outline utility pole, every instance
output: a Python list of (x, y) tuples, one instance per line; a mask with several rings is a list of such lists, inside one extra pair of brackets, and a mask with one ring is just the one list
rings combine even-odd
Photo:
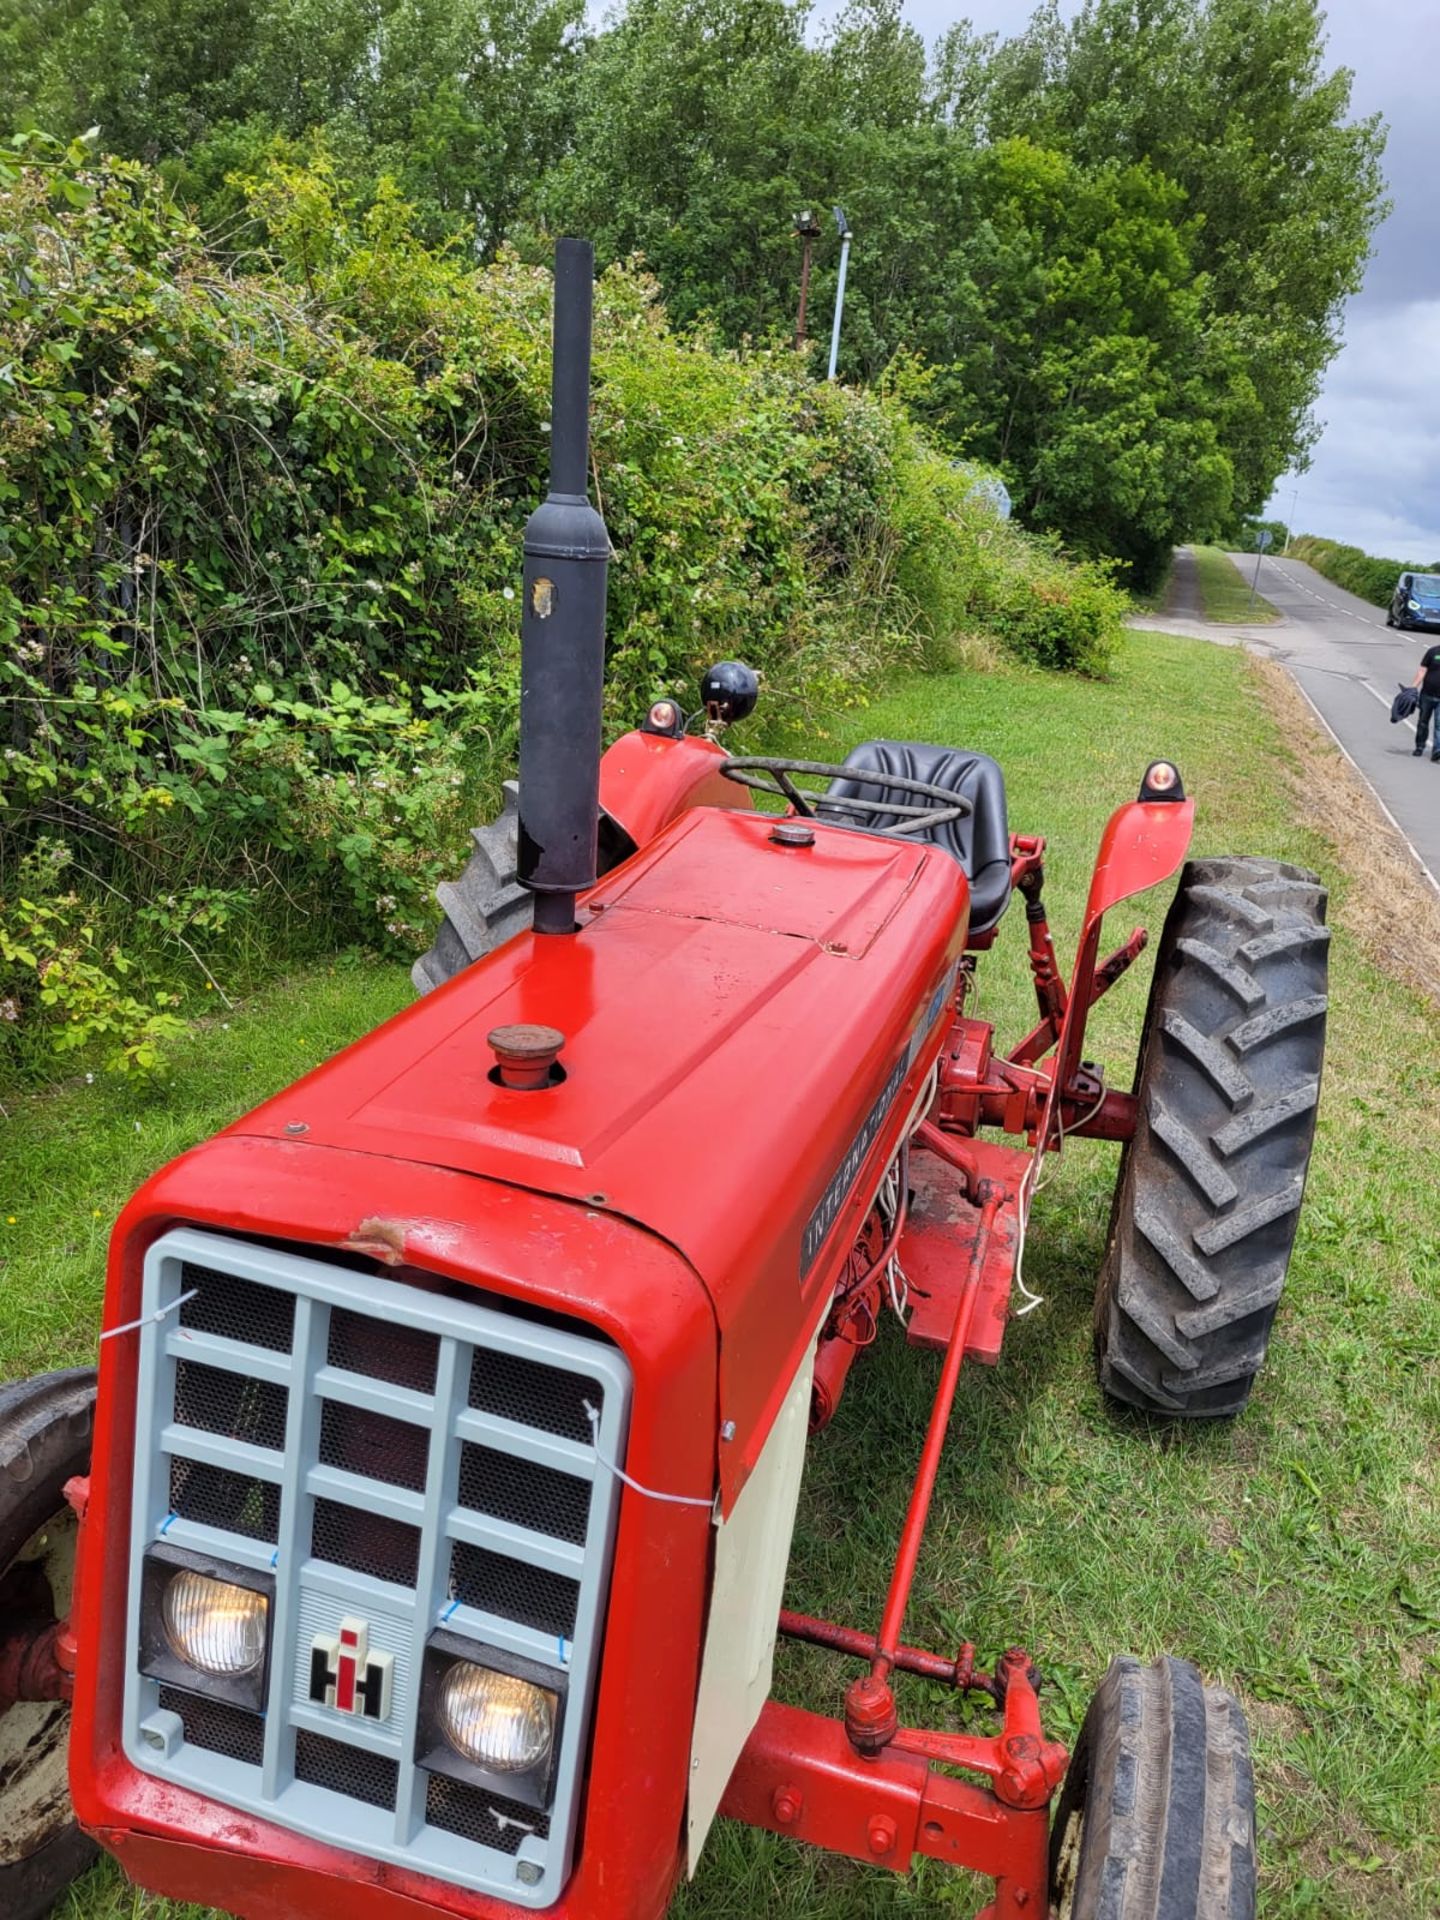
[(849, 253), (852, 235), (842, 209), (836, 205), (833, 212), (842, 243), (827, 381), (834, 382), (836, 373)]
[(1264, 553), (1272, 538), (1268, 529), (1258, 529), (1257, 534), (1257, 557), (1250, 595), (1246, 608), (1247, 614), (1252, 610), (1257, 593), (1260, 568)]
[(797, 214), (794, 220), (794, 230), (801, 241), (802, 251), (798, 312), (794, 340), (795, 349), (799, 351), (806, 343), (806, 312), (814, 241), (821, 234), (821, 227), (812, 210), (807, 209)]
[(1298, 501), (1298, 486), (1292, 489), (1292, 503), (1290, 512), (1286, 522), (1286, 535), (1281, 557), (1288, 554), (1293, 534), (1294, 518)]

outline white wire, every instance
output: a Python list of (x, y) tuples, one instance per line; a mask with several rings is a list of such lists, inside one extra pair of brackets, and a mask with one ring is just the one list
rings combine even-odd
[[(901, 1145), (885, 1170), (871, 1205), (881, 1216), (884, 1242), (889, 1240), (902, 1203), (899, 1187), (901, 1158), (904, 1148), (922, 1123), (934, 1099), (939, 1084), (940, 1062), (938, 1056), (917, 1093), (901, 1133)], [(886, 1263), (884, 1277), (890, 1305), (902, 1325), (906, 1325), (909, 1306), (909, 1282), (899, 1258), (898, 1247)]]
[[(1074, 1134), (1092, 1119), (1102, 1106), (1108, 1089), (1103, 1088), (1093, 1106), (1067, 1129), (1062, 1120), (1057, 1123), (1056, 1148), (1056, 1161), (1066, 1134)], [(1035, 1183), (1031, 1196), (1031, 1201), (1050, 1176), (1051, 1167), (1057, 1162), (1047, 1159)]]
[(151, 1324), (161, 1322), (198, 1294), (200, 1288), (193, 1288), (180, 1295), (166, 1306), (129, 1322), (102, 1332), (99, 1339), (103, 1342)]
[(715, 1503), (713, 1497), (696, 1497), (664, 1492), (647, 1487), (624, 1471), (617, 1463), (607, 1458), (599, 1446), (600, 1411), (587, 1400), (581, 1400), (592, 1430), (593, 1443), (597, 1461), (624, 1484), (640, 1495), (664, 1503), (713, 1509)]
[(1025, 1282), (1023, 1268), (1028, 1220), (1028, 1207), (1023, 1202), (1023, 1189), (1022, 1185), (1022, 1205), (1019, 1215), (1019, 1227), (1014, 1278), (1014, 1285), (1024, 1299), (1025, 1304), (1015, 1309), (1012, 1318), (1023, 1317), (1045, 1303), (1045, 1297), (1034, 1293)]
[[(1042, 1166), (1043, 1155), (1038, 1154), (1027, 1170), (1020, 1192), (1019, 1226), (1014, 1283), (1026, 1303), (1014, 1311), (1013, 1318), (1023, 1317), (1044, 1303), (1045, 1297), (1034, 1293), (1025, 1283), (1023, 1267), (1030, 1207), (1048, 1176), (1048, 1166)], [(1056, 1151), (1057, 1157), (1067, 1132), (1073, 1133), (1088, 1122), (1099, 1110), (1108, 1092), (1104, 1087), (1090, 1109), (1067, 1130), (1062, 1120), (1057, 1124)], [(1027, 1184), (1031, 1188), (1027, 1199)]]

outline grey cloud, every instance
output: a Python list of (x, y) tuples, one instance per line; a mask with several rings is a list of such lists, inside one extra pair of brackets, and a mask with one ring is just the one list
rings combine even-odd
[(1293, 489), (1298, 487), (1295, 527), (1405, 560), (1440, 561), (1440, 323), (1440, 297), (1395, 306), (1354, 309), (1345, 347), (1332, 365), (1319, 411), (1325, 425), (1309, 473), (1279, 483), (1270, 510), (1288, 519)]

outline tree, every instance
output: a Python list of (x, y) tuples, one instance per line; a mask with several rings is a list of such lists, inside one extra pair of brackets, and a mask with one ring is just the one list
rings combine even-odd
[(993, 134), (1022, 134), (1092, 167), (1116, 159), (1144, 160), (1181, 187), (1186, 218), (1194, 220), (1194, 265), (1208, 277), (1212, 346), (1230, 368), (1216, 423), (1235, 467), (1237, 512), (1258, 510), (1279, 472), (1301, 460), (1314, 432), (1310, 412), (1324, 368), (1338, 347), (1342, 303), (1360, 284), (1374, 229), (1386, 210), (1381, 167), (1384, 138), (1379, 117), (1351, 120), (1351, 73), (1325, 70), (1323, 17), (1312, 0), (1091, 0), (1067, 27), (1051, 4), (1036, 14), (1027, 33), (1001, 50), (991, 69), (985, 114)]
[(1022, 515), (1090, 551), (1109, 552), (1144, 569), (1186, 531), (1213, 524), (1229, 507), (1233, 472), (1212, 418), (1217, 373), (1206, 342), (1206, 284), (1195, 275), (1190, 252), (1195, 224), (1183, 221), (1179, 189), (1145, 164), (1082, 169), (1073, 159), (1013, 137), (982, 154), (962, 205), (970, 234), (966, 299), (972, 328), (934, 388), (933, 402), (970, 449), (1014, 477)]
[(399, 192), (431, 238), (453, 237), (481, 258), (559, 226), (593, 235), (602, 263), (641, 253), (659, 278), (675, 325), (707, 325), (723, 343), (788, 339), (794, 325), (799, 259), (793, 216), (810, 206), (824, 221), (811, 287), (812, 334), (824, 335), (840, 253), (824, 211), (842, 204), (855, 231), (840, 360), (841, 379), (876, 382), (893, 365), (927, 368), (914, 400), (955, 447), (1001, 463), (1026, 516), (1071, 541), (1153, 572), (1173, 538), (1206, 532), (1261, 505), (1279, 471), (1302, 463), (1314, 431), (1311, 408), (1384, 206), (1379, 122), (1350, 119), (1350, 74), (1327, 71), (1317, 0), (1087, 0), (1071, 22), (1048, 0), (1008, 43), (952, 27), (930, 56), (894, 0), (851, 0), (816, 39), (807, 0), (634, 0), (588, 37), (582, 0), (238, 0), (218, 14), (207, 0), (0, 0), (0, 110), (72, 133), (97, 122), (110, 148), (155, 159), (209, 225), (246, 220), (243, 184), (275, 164), (329, 172), (339, 199), (356, 212)]

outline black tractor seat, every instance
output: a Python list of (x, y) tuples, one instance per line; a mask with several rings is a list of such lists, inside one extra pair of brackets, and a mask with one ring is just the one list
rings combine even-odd
[[(833, 779), (828, 794), (915, 805), (915, 794), (885, 787), (885, 773), (941, 786), (970, 802), (971, 810), (965, 817), (943, 821), (936, 828), (917, 828), (905, 837), (942, 847), (958, 861), (969, 879), (972, 899), (970, 935), (991, 931), (1005, 910), (1012, 889), (1006, 796), (1000, 765), (984, 754), (922, 743), (878, 740), (861, 743), (842, 763), (856, 775)], [(816, 803), (816, 817), (870, 831), (883, 831), (904, 824), (905, 814), (856, 815), (827, 809), (823, 798)]]

